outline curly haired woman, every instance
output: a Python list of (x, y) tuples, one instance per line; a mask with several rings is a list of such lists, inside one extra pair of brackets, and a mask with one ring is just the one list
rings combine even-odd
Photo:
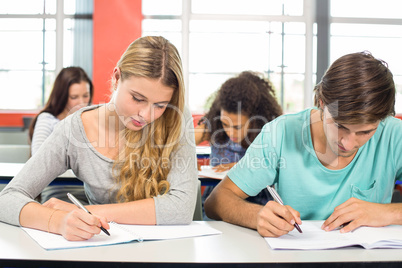
[[(274, 91), (269, 81), (261, 77), (256, 73), (245, 71), (237, 76), (229, 79), (223, 83), (216, 96), (209, 111), (200, 121), (195, 130), (195, 139), (197, 145), (204, 141), (209, 141), (211, 146), (210, 164), (215, 171), (219, 172), (227, 170), (233, 167), (244, 155), (249, 146), (260, 132), (264, 125), (282, 114), (282, 110), (276, 99)], [(248, 200), (255, 203), (264, 204), (271, 198), (267, 190), (264, 190), (254, 197), (250, 197)], [(214, 186), (208, 186), (204, 191), (202, 200), (206, 199)]]

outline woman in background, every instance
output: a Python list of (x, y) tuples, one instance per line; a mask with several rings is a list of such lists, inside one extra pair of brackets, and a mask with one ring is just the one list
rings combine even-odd
[(68, 67), (62, 69), (57, 76), (54, 83), (52, 91), (45, 106), (34, 119), (33, 119), (29, 129), (29, 136), (31, 143), (31, 151), (32, 155), (37, 151), (44, 141), (51, 133), (58, 122), (79, 109), (92, 103), (92, 100), (94, 91), (92, 83), (85, 71), (79, 67)]
[[(260, 132), (264, 125), (282, 114), (282, 110), (276, 99), (274, 90), (269, 81), (252, 72), (246, 71), (239, 74), (237, 77), (231, 78), (222, 85), (209, 111), (200, 121), (195, 132), (195, 139), (197, 145), (204, 141), (210, 142), (211, 149), (210, 164), (216, 172), (226, 171), (233, 167), (244, 155), (249, 146)], [(271, 198), (267, 190), (263, 190), (257, 196), (247, 199), (251, 202), (265, 205)], [(214, 187), (208, 185), (203, 192), (203, 202), (206, 199)], [(203, 219), (207, 219), (205, 215)]]
[[(57, 123), (76, 111), (81, 108), (89, 105), (92, 101), (94, 91), (92, 83), (85, 71), (79, 67), (68, 67), (62, 69), (57, 76), (54, 83), (52, 91), (45, 106), (32, 121), (29, 130), (29, 136), (31, 143), (31, 155), (34, 155), (39, 149), (45, 140), (49, 137)], [(72, 193), (81, 201), (86, 204), (88, 203), (83, 187), (70, 185), (62, 186), (49, 186), (44, 189), (40, 196), (40, 201), (45, 202), (53, 196), (62, 200), (68, 201), (66, 194), (68, 192)]]

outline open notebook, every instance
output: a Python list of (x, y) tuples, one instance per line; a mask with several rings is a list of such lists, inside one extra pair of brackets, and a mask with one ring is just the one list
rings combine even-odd
[(204, 224), (193, 222), (189, 225), (140, 225), (125, 225), (112, 222), (111, 221), (109, 230), (110, 236), (108, 236), (102, 232), (88, 240), (84, 241), (69, 241), (60, 235), (58, 235), (34, 229), (26, 228), (22, 227), (23, 230), (42, 247), (47, 250), (63, 249), (85, 247), (90, 247), (126, 243), (136, 241), (140, 242), (144, 240), (161, 240), (182, 238), (221, 234), (221, 232)]
[(360, 227), (353, 231), (348, 233), (342, 233), (338, 230), (327, 232), (320, 228), (324, 221), (303, 221), (303, 225), (299, 225), (304, 233), (300, 233), (295, 229), (291, 232), (283, 236), (276, 238), (270, 238), (266, 237), (265, 239), (272, 249), (299, 249), (306, 250), (329, 249), (339, 248), (353, 246), (360, 246), (367, 249), (380, 248), (402, 248), (402, 226), (398, 225), (395, 225), (383, 227)]
[(209, 178), (222, 180), (225, 177), (228, 172), (228, 171), (219, 172), (215, 172), (212, 168), (211, 166), (201, 166), (201, 170), (198, 173), (199, 176)]

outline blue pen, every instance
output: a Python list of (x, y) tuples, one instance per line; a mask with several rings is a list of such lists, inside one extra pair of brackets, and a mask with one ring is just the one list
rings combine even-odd
[[(91, 212), (90, 212), (83, 206), (79, 200), (75, 198), (72, 194), (68, 193), (67, 194), (68, 198), (78, 207), (85, 211), (86, 212), (92, 215)], [(101, 226), (100, 228), (103, 232), (109, 236), (110, 236), (109, 232), (103, 227)]]
[[(279, 195), (273, 187), (267, 186), (267, 188), (269, 192), (276, 202), (282, 205), (284, 205), (284, 204), (282, 200)], [(295, 222), (294, 227), (300, 232), (298, 233), (302, 233), (302, 231), (298, 224), (296, 223)]]

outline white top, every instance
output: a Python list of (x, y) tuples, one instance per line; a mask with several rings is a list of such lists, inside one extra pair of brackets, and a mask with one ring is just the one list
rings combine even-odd
[(31, 145), (31, 153), (33, 156), (47, 138), (48, 137), (49, 137), (52, 132), (54, 128), (60, 121), (58, 118), (51, 114), (46, 112), (44, 112), (38, 115), (33, 134)]

